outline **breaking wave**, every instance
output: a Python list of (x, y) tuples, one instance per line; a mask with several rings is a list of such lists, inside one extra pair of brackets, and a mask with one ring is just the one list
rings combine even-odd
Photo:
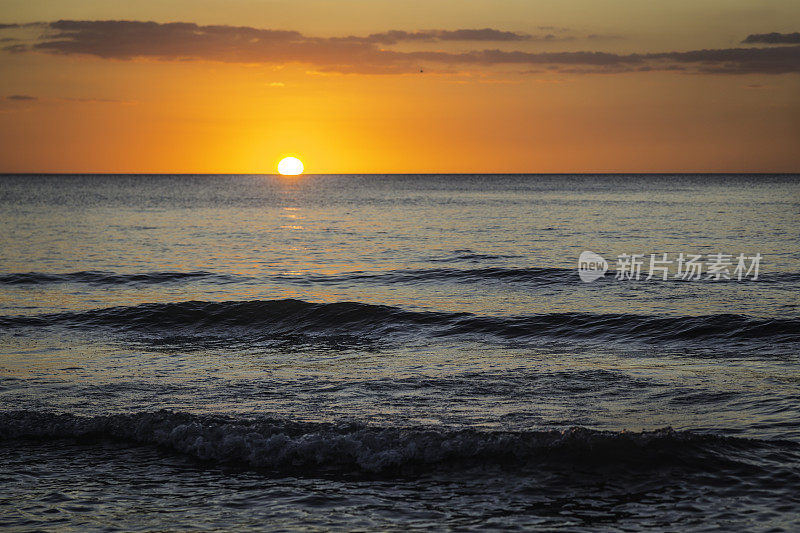
[(359, 423), (323, 423), (299, 422), (270, 418), (243, 420), (222, 416), (189, 414), (166, 411), (87, 417), (31, 411), (0, 412), (0, 441), (76, 439), (87, 441), (109, 439), (152, 445), (207, 461), (282, 471), (397, 473), (444, 468), (452, 469), (510, 466), (516, 469), (537, 469), (548, 465), (650, 469), (673, 466), (688, 467), (711, 472), (725, 468), (765, 470), (776, 464), (800, 464), (800, 451), (796, 443), (785, 441), (766, 441), (662, 429), (635, 433), (599, 431), (582, 428), (559, 430), (510, 432), (418, 427), (377, 427)]

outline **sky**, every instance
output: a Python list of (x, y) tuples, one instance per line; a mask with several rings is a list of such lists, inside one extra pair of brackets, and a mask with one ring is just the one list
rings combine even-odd
[(800, 172), (800, 3), (795, 0), (653, 0), (201, 0), (113, 2), (54, 0), (0, 0), (0, 172), (207, 173), (274, 173), (281, 157), (299, 156), (309, 173), (636, 172)]

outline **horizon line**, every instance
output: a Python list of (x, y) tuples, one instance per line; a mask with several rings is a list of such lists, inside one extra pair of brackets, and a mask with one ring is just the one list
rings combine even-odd
[(676, 175), (735, 175), (739, 176), (752, 175), (800, 175), (800, 170), (796, 171), (689, 171), (651, 171), (637, 172), (633, 171), (617, 172), (611, 171), (567, 172), (351, 172), (305, 173), (297, 175), (285, 176), (275, 172), (265, 173), (195, 172), (0, 172), (0, 176), (270, 176), (292, 178), (296, 179), (305, 176), (347, 176), (351, 175), (372, 176), (457, 176), (472, 175), (495, 176), (567, 176), (590, 175), (604, 176), (609, 175), (660, 175), (665, 176)]

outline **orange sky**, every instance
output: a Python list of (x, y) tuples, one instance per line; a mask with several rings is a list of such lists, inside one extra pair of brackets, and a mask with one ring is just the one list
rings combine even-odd
[[(271, 173), (283, 155), (300, 156), (309, 173), (368, 172), (561, 172), (800, 171), (800, 35), (800, 2), (768, 1), (669, 2), (473, 1), (468, 11), (462, 1), (394, 2), (379, 0), (322, 1), (203, 1), (114, 3), (12, 0), (0, 6), (0, 24), (20, 24), (0, 29), (0, 172), (158, 172)], [(173, 22), (197, 23), (193, 26), (165, 24)]]

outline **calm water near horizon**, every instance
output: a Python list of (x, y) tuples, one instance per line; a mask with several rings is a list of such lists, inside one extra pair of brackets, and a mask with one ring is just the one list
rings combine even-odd
[[(308, 175), (295, 178), (249, 175), (1, 175), (0, 194), (0, 526), (22, 530), (77, 529), (163, 530), (166, 523), (177, 529), (466, 529), (517, 528), (626, 531), (647, 529), (791, 531), (800, 528), (800, 175)], [(760, 256), (758, 278), (681, 280), (670, 265), (669, 279), (645, 279), (651, 256), (731, 254), (733, 275), (737, 255)], [(586, 249), (604, 257), (611, 267), (604, 277), (587, 284), (578, 275), (578, 257)], [(643, 255), (643, 279), (616, 280), (617, 258), (625, 253)]]

